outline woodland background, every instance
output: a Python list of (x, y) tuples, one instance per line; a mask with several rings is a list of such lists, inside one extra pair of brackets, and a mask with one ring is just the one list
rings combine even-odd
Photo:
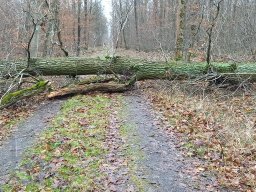
[[(135, 49), (141, 51), (159, 51), (164, 54), (167, 58), (178, 57), (182, 57), (187, 61), (196, 58), (201, 61), (204, 61), (209, 39), (209, 30), (213, 28), (211, 39), (213, 47), (212, 52), (212, 58), (216, 60), (231, 60), (236, 61), (256, 59), (256, 39), (255, 35), (256, 27), (256, 2), (252, 0), (225, 0), (221, 1), (209, 0), (138, 0), (134, 1), (126, 0), (112, 0), (112, 20), (108, 22), (103, 10), (103, 5), (101, 0), (21, 0), (1, 0), (0, 9), (1, 20), (0, 27), (0, 58), (5, 59), (22, 58), (27, 56), (28, 43), (31, 42), (30, 49), (31, 57), (42, 57), (63, 56), (64, 54), (59, 47), (68, 52), (69, 56), (75, 56), (84, 55), (88, 49), (90, 49), (101, 46), (113, 45), (115, 47), (127, 49)], [(218, 17), (215, 19), (218, 3), (220, 7)]]

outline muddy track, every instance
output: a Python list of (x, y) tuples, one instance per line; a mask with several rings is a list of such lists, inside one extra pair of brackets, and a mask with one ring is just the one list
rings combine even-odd
[(23, 123), (19, 125), (17, 129), (8, 140), (4, 142), (2, 146), (0, 146), (0, 185), (4, 183), (8, 177), (9, 174), (15, 170), (18, 166), (22, 158), (24, 151), (31, 147), (35, 141), (38, 135), (45, 129), (46, 129), (49, 122), (51, 118), (55, 116), (59, 111), (61, 106), (62, 100), (55, 100), (57, 101), (48, 102), (40, 107), (34, 114), (34, 115), (29, 118)]

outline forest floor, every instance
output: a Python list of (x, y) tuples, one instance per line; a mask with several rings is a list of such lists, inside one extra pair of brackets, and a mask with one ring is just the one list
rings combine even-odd
[(19, 125), (16, 130), (11, 136), (11, 137), (6, 140), (0, 148), (0, 184), (3, 184), (4, 181), (13, 170), (17, 168), (22, 158), (23, 153), (32, 146), (36, 138), (43, 130), (47, 128), (47, 125), (51, 118), (57, 114), (60, 109), (61, 101), (55, 100), (57, 101), (49, 102), (41, 106), (39, 110), (35, 112), (35, 114)]
[[(12, 174), (1, 178), (3, 191), (39, 191), (44, 190), (57, 191), (61, 190), (74, 191), (78, 190), (87, 191), (206, 191), (217, 191), (217, 184), (214, 175), (198, 174), (196, 165), (200, 162), (187, 158), (183, 158), (181, 153), (175, 146), (176, 139), (174, 135), (168, 134), (160, 127), (167, 126), (157, 120), (154, 111), (148, 102), (141, 96), (130, 93), (122, 96), (112, 95), (79, 96), (66, 101), (63, 105), (60, 113), (56, 115), (62, 102), (56, 101), (44, 105), (37, 111), (13, 133), (13, 135), (1, 148), (0, 166), (1, 174)], [(30, 148), (21, 162), (21, 154), (30, 147)], [(53, 122), (48, 121), (55, 115)], [(30, 145), (35, 142), (35, 146)]]
[[(255, 122), (256, 118), (254, 88), (250, 91), (230, 91), (206, 87), (202, 85), (181, 82), (157, 81), (138, 82), (137, 87), (140, 92), (134, 91), (127, 95), (112, 94), (80, 96), (69, 99), (63, 103), (60, 113), (51, 120), (40, 117), (50, 116), (58, 111), (60, 103), (52, 101), (48, 104), (38, 107), (38, 111), (33, 113), (30, 118), (15, 128), (9, 140), (2, 141), (1, 155), (1, 173), (17, 169), (8, 177), (1, 181), (8, 181), (3, 187), (3, 191), (42, 190), (51, 190), (56, 191), (63, 189), (67, 190), (102, 191), (109, 189), (109, 191), (154, 191), (168, 191), (172, 188), (176, 191), (221, 191), (221, 187), (234, 191), (253, 191), (255, 187)], [(18, 141), (23, 145), (31, 146), (31, 142), (26, 140), (26, 136), (34, 138), (35, 144), (23, 156), (20, 166), (17, 166), (20, 155), (15, 157), (16, 150), (2, 146), (12, 147)], [(18, 105), (0, 112), (6, 114), (16, 112)], [(15, 166), (8, 166), (5, 156), (14, 157), (9, 163), (15, 163)], [(29, 129), (39, 130), (35, 137), (33, 132), (26, 134)], [(49, 127), (42, 132), (41, 127), (46, 127)], [(22, 151), (27, 147), (20, 147)], [(26, 104), (23, 110), (27, 109)]]

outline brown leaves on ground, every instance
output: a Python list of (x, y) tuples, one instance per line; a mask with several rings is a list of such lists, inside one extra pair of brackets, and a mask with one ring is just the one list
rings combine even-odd
[(219, 183), (224, 186), (233, 189), (252, 191), (256, 188), (256, 100), (254, 96), (244, 92), (234, 95), (234, 92), (222, 91), (218, 89), (209, 90), (208, 88), (201, 85), (194, 85), (186, 83), (174, 82), (153, 81), (149, 83), (155, 86), (145, 88), (146, 95), (158, 111), (164, 115), (165, 119), (172, 125), (168, 131), (175, 132), (181, 139), (180, 146), (185, 149), (186, 156), (197, 156), (204, 160), (207, 164), (199, 166), (200, 172), (207, 170), (213, 171), (217, 176)]
[[(18, 102), (14, 105), (10, 107), (0, 110), (0, 144), (10, 136), (17, 126), (15, 125), (17, 124), (22, 120), (28, 118), (28, 116), (44, 102), (45, 102), (46, 98), (44, 93), (42, 93), (29, 98), (27, 98)], [(44, 79), (46, 79), (50, 81), (53, 88), (58, 88), (68, 83), (73, 80), (71, 78), (61, 77), (48, 77)], [(29, 86), (29, 83), (24, 83), (23, 87), (25, 87)], [(26, 80), (30, 81), (30, 78)]]
[(43, 94), (33, 97), (33, 99), (26, 99), (22, 101), (21, 101), (14, 105), (8, 108), (6, 108), (2, 110), (0, 110), (0, 145), (1, 145), (3, 141), (7, 139), (8, 136), (15, 130), (17, 123), (18, 123), (24, 119), (26, 119), (36, 108), (40, 106), (41, 102), (42, 104), (45, 99)]
[(124, 146), (125, 142), (120, 132), (121, 124), (122, 119), (119, 119), (120, 115), (118, 115), (122, 106), (120, 99), (114, 95), (110, 95), (111, 99), (111, 104), (108, 109), (109, 111), (109, 123), (107, 129), (106, 138), (104, 144), (105, 147), (108, 152), (105, 157), (105, 161), (101, 168), (103, 172), (107, 174), (107, 178), (104, 184), (105, 188), (112, 192), (119, 191), (128, 191), (126, 188), (130, 177), (129, 175), (128, 158), (124, 154)]

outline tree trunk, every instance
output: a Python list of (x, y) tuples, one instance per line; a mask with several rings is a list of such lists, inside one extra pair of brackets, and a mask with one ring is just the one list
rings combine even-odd
[[(216, 5), (215, 5), (217, 10), (216, 11), (215, 15), (210, 15), (210, 26), (206, 32), (207, 32), (208, 38), (208, 42), (207, 51), (206, 60), (209, 67), (210, 67), (211, 63), (210, 64), (211, 59), (211, 55), (212, 43), (213, 30), (215, 26), (219, 15), (220, 9), (220, 5), (223, 0), (219, 0), (218, 4)], [(214, 2), (210, 1), (210, 5), (214, 4)]]
[(41, 27), (40, 25), (36, 24), (36, 26), (35, 30), (34, 35), (31, 42), (31, 50), (30, 48), (31, 57), (37, 57), (38, 55), (39, 43), (40, 39)]
[(53, 35), (54, 32), (53, 31), (54, 20), (51, 18), (50, 18), (48, 23), (47, 24), (47, 29), (45, 39), (43, 51), (43, 55), (41, 56), (45, 57), (50, 55), (52, 51), (52, 44), (51, 39)]
[(185, 23), (186, 5), (186, 0), (178, 0), (178, 6), (176, 16), (176, 40), (175, 56), (176, 60), (180, 60), (183, 59), (184, 43), (184, 39)]
[(13, 92), (7, 93), (0, 98), (0, 109), (2, 109), (6, 107), (10, 106), (18, 101), (28, 97), (30, 97), (34, 95), (42, 92), (46, 90), (48, 82), (49, 81), (39, 81), (34, 85), (28, 88), (23, 89)]
[(80, 48), (81, 44), (81, 0), (78, 0), (78, 6), (77, 21), (78, 24), (77, 29), (77, 45), (76, 56), (79, 56), (80, 55), (81, 47)]
[[(81, 75), (113, 74), (118, 74), (128, 76), (136, 75), (137, 80), (154, 79), (176, 79), (195, 78), (208, 73), (208, 66), (206, 63), (188, 64), (183, 64), (159, 62), (150, 62), (143, 60), (117, 57), (108, 59), (90, 58), (75, 58), (69, 57), (71, 58), (31, 59), (29, 67), (25, 72), (34, 75), (38, 74), (46, 76), (71, 75), (69, 76)], [(254, 79), (256, 75), (256, 64), (229, 64), (221, 63), (212, 65), (214, 71), (225, 76), (235, 76), (248, 77), (253, 76), (249, 79)], [(4, 74), (11, 74), (9, 66), (12, 66), (13, 70), (12, 72), (20, 71), (28, 66), (26, 61), (14, 62), (0, 61), (0, 71)]]
[(110, 83), (97, 83), (93, 84), (81, 85), (76, 85), (72, 87), (68, 87), (52, 92), (48, 95), (48, 98), (51, 99), (59, 97), (70, 96), (78, 94), (84, 94), (95, 91), (105, 92), (109, 93), (116, 92), (123, 92), (128, 90), (130, 86), (126, 84)]
[(84, 0), (84, 23), (85, 21), (84, 30), (84, 46), (85, 50), (88, 50), (88, 36), (89, 24), (88, 9), (88, 0)]
[(139, 36), (138, 21), (138, 1), (136, 0), (134, 2), (134, 10), (135, 24), (136, 39), (135, 48), (136, 46), (136, 50), (140, 51), (140, 40)]
[[(62, 75), (68, 75), (72, 76), (79, 75), (89, 75), (112, 74), (112, 77), (101, 79), (97, 78), (89, 81), (85, 81), (78, 84), (67, 87), (51, 93), (47, 98), (51, 98), (67, 96), (95, 91), (108, 92), (122, 92), (131, 88), (137, 80), (156, 79), (181, 79), (196, 78), (206, 80), (215, 83), (221, 83), (225, 82), (237, 83), (247, 81), (256, 82), (256, 64), (212, 64), (211, 66), (216, 73), (208, 74), (208, 67), (207, 63), (187, 64), (168, 63), (160, 62), (150, 62), (142, 60), (116, 57), (102, 60), (98, 58), (63, 58), (41, 59), (31, 59), (28, 70), (27, 67), (27, 62), (23, 61), (17, 62), (0, 61), (0, 72), (3, 74), (8, 74), (10, 79), (11, 73), (15, 74), (18, 71), (24, 70), (24, 76), (27, 72), (32, 75), (47, 75), (51, 76)], [(7, 94), (1, 98), (0, 105), (0, 109), (15, 103), (19, 100), (45, 90), (47, 82), (38, 83), (30, 88)], [(124, 76), (125, 78), (120, 78), (120, 75)], [(11, 71), (9, 65), (13, 67)]]

